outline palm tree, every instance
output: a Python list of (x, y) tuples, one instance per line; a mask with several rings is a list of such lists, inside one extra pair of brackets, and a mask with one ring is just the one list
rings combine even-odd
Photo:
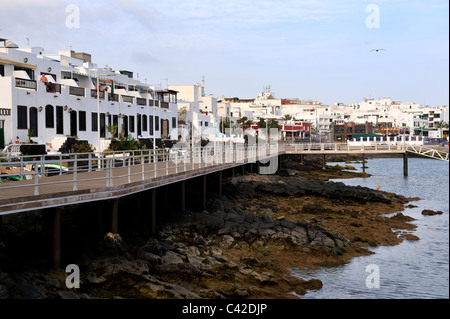
[(249, 127), (250, 127), (251, 123), (252, 125), (252, 120), (250, 120), (245, 116), (237, 120), (237, 123), (241, 124), (242, 129), (244, 130)]
[(449, 123), (444, 121), (441, 121), (439, 122), (434, 125), (438, 130), (440, 133), (439, 135), (441, 138), (442, 134), (442, 130), (446, 128), (448, 129), (449, 127)]

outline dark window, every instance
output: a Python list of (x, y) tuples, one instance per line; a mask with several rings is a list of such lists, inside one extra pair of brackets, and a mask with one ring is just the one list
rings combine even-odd
[(134, 132), (135, 128), (134, 130), (134, 116), (129, 116), (129, 130), (130, 132)]
[(46, 123), (46, 128), (54, 128), (54, 107), (51, 105), (46, 105), (45, 109)]
[(4, 76), (4, 65), (0, 65), (0, 75), (3, 76)]
[(31, 137), (38, 137), (38, 111), (36, 107), (31, 107), (29, 111), (30, 115), (30, 123), (29, 128), (31, 131)]
[(100, 113), (100, 137), (106, 137), (106, 114), (104, 113)]
[(172, 128), (177, 128), (177, 124), (176, 117), (172, 117)]
[(86, 131), (86, 112), (84, 111), (79, 111), (79, 130), (82, 131)]
[(147, 123), (148, 125), (147, 119), (147, 115), (142, 115), (142, 129), (143, 131), (147, 131), (147, 126), (148, 128)]
[(155, 131), (159, 131), (159, 116), (156, 116), (155, 119)]
[(151, 116), (149, 116), (149, 134), (152, 135), (154, 134), (153, 129), (153, 122), (154, 118), (151, 114)]
[(117, 127), (116, 133), (115, 133), (114, 137), (117, 138), (119, 133), (118, 120), (118, 115), (113, 115), (113, 125), (116, 125)]
[(98, 131), (98, 122), (97, 113), (93, 112), (92, 114), (91, 112), (91, 130), (94, 132)]
[(18, 106), (17, 109), (17, 116), (18, 120), (17, 125), (17, 129), (26, 129), (28, 128), (27, 123), (27, 107), (25, 106)]
[(56, 106), (56, 134), (64, 134), (64, 124), (63, 107), (61, 106)]

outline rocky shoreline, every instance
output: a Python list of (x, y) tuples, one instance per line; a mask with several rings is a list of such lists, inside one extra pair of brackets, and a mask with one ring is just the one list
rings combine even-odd
[[(407, 198), (394, 194), (361, 187), (350, 187), (342, 183), (326, 182), (330, 178), (349, 178), (365, 174), (348, 172), (329, 167), (323, 170), (320, 164), (312, 162), (301, 165), (287, 160), (279, 175), (259, 175), (249, 174), (228, 179), (223, 187), (226, 196), (209, 198), (207, 210), (199, 212), (187, 211), (159, 228), (155, 238), (136, 237), (124, 239), (118, 234), (109, 233), (87, 249), (75, 262), (80, 268), (80, 288), (67, 289), (65, 283), (67, 275), (63, 270), (41, 271), (38, 267), (20, 266), (7, 252), (7, 247), (0, 245), (0, 299), (33, 298), (67, 299), (126, 298), (186, 298), (190, 299), (203, 298), (213, 299), (238, 298), (299, 298), (309, 290), (323, 288), (319, 279), (305, 281), (289, 274), (292, 268), (333, 266), (348, 262), (353, 257), (373, 253), (367, 248), (382, 245), (395, 245), (404, 240), (418, 240), (411, 232), (416, 227), (409, 222), (413, 219), (400, 213), (407, 203), (418, 198)], [(397, 213), (393, 216), (386, 217), (390, 213)]]

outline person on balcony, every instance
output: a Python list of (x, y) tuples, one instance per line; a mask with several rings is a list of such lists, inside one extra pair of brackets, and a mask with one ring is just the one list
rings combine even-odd
[(40, 79), (40, 81), (41, 81), (45, 84), (47, 84), (48, 80), (46, 76), (44, 75), (46, 74), (43, 74)]

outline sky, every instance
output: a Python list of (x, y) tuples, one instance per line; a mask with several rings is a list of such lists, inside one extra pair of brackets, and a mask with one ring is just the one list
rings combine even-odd
[[(0, 0), (0, 37), (7, 38), (22, 47), (31, 46), (41, 47), (49, 54), (68, 49), (91, 54), (93, 62), (100, 67), (109, 66), (114, 69), (130, 70), (144, 82), (161, 86), (204, 83), (206, 93), (219, 97), (255, 98), (268, 84), (277, 98), (293, 98), (317, 100), (326, 104), (359, 102), (367, 98), (391, 97), (394, 101), (413, 102), (432, 106), (449, 105), (449, 4), (447, 0), (212, 0), (19, 0), (12, 1)], [(384, 49), (377, 52), (372, 49)]]

